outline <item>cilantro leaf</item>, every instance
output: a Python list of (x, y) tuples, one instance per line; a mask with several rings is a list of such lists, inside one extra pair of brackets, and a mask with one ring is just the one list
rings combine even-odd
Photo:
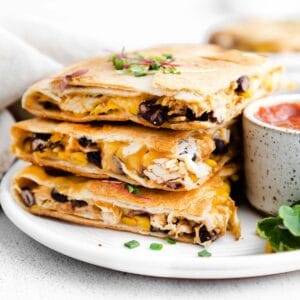
[(300, 237), (300, 206), (299, 204), (291, 207), (289, 206), (284, 205), (280, 207), (279, 212), (279, 216), (282, 218), (284, 226), (295, 236)]
[(125, 187), (128, 191), (130, 193), (138, 195), (140, 194), (140, 190), (135, 186), (131, 184), (127, 183), (126, 182)]
[(269, 241), (270, 245), (274, 251), (286, 251), (295, 250), (300, 248), (300, 237), (294, 236), (283, 224), (283, 220), (279, 217), (269, 217), (257, 222), (257, 233), (260, 237)]

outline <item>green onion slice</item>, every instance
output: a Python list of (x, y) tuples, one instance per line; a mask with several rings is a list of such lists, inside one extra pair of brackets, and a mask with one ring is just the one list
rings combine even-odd
[(124, 242), (124, 246), (130, 249), (132, 249), (136, 248), (140, 246), (140, 243), (139, 242), (135, 240), (130, 240), (132, 241), (129, 241), (125, 243)]
[(161, 250), (163, 247), (163, 245), (159, 243), (151, 243), (150, 245), (150, 249), (153, 250)]

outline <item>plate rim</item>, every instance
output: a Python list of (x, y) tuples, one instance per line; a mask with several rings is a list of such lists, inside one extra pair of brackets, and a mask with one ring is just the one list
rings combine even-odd
[[(42, 227), (34, 226), (34, 221), (26, 218), (26, 214), (31, 215), (30, 213), (20, 208), (13, 198), (11, 192), (11, 180), (14, 175), (22, 166), (23, 162), (18, 161), (11, 167), (2, 180), (0, 189), (1, 203), (4, 212), (11, 222), (27, 235), (45, 246), (55, 251), (78, 260), (102, 267), (119, 271), (136, 274), (158, 277), (200, 279), (223, 279), (253, 277), (283, 273), (293, 271), (300, 270), (300, 250), (270, 254), (258, 254), (248, 255), (199, 258), (195, 255), (195, 257), (183, 257), (179, 259), (169, 256), (159, 256), (159, 253), (153, 253), (151, 259), (146, 259), (141, 255), (135, 255), (134, 251), (128, 249), (128, 252), (117, 248), (113, 250), (110, 248), (88, 245), (84, 245), (84, 250), (77, 241), (67, 240), (60, 236)], [(17, 218), (20, 213), (24, 218)], [(57, 222), (55, 219), (50, 221)]]

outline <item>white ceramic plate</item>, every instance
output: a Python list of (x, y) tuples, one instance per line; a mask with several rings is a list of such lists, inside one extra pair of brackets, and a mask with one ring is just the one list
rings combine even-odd
[(1, 178), (3, 174), (8, 168), (12, 162), (13, 160), (13, 156), (10, 152), (10, 128), (14, 122), (14, 120), (11, 114), (6, 110), (2, 110), (1, 112), (0, 110), (0, 178)]
[[(167, 244), (164, 240), (127, 233), (103, 229), (90, 228), (34, 216), (21, 209), (12, 198), (10, 191), (12, 176), (26, 164), (18, 162), (10, 170), (3, 179), (1, 187), (1, 203), (6, 214), (13, 223), (21, 230), (34, 239), (48, 247), (76, 259), (100, 266), (121, 271), (145, 275), (157, 276), (161, 277), (214, 279), (221, 278), (236, 278), (266, 275), (291, 271), (300, 269), (300, 251), (296, 251), (273, 254), (264, 254), (264, 241), (255, 236), (255, 223), (260, 217), (248, 207), (242, 207), (239, 212), (242, 225), (243, 238), (236, 242), (230, 234), (212, 244), (209, 249), (213, 256), (207, 258), (197, 256), (197, 252), (203, 248), (198, 246), (181, 243), (174, 245)], [(139, 240), (141, 247), (130, 250), (124, 247), (123, 243), (133, 239)], [(149, 250), (149, 244), (153, 241), (163, 243), (163, 249), (159, 251)]]

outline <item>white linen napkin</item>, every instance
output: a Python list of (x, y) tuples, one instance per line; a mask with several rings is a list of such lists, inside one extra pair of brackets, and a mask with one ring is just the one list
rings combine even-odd
[(67, 31), (57, 26), (36, 18), (16, 17), (18, 18), (10, 17), (2, 17), (0, 23), (0, 109), (12, 103), (21, 97), (27, 87), (36, 81), (57, 71), (63, 66), (87, 57), (99, 55), (108, 50), (102, 42), (91, 38), (87, 35), (74, 32)]
[[(10, 145), (9, 133), (10, 127), (14, 121), (7, 110), (1, 110), (20, 99), (26, 88), (35, 82), (54, 73), (64, 66), (81, 59), (102, 54), (107, 49), (102, 42), (90, 38), (83, 34), (75, 34), (76, 30), (69, 32), (42, 20), (36, 18), (16, 17), (0, 17), (0, 140), (0, 178), (10, 165), (13, 158), (9, 151)], [(17, 109), (20, 113), (19, 103)]]

